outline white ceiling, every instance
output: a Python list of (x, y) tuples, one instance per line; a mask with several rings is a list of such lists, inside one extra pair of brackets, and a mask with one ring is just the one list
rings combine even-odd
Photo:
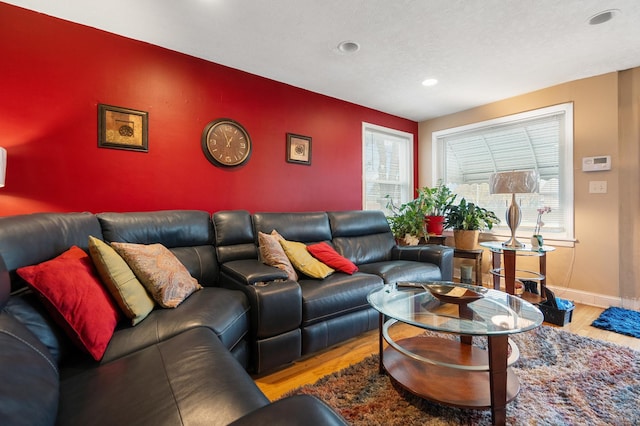
[[(245, 0), (67, 0), (61, 1), (15, 0), (8, 3), (164, 47), (295, 86), (417, 121), (437, 117), (569, 81), (640, 66), (640, 0)], [(586, 24), (590, 16), (607, 9), (619, 9), (612, 21), (596, 26)], [(344, 40), (356, 41), (361, 47), (358, 52), (348, 55), (338, 51), (337, 45)], [(420, 84), (427, 77), (438, 78), (438, 86), (427, 88)]]

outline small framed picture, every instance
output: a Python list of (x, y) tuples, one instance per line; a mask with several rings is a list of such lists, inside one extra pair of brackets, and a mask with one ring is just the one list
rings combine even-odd
[(298, 134), (287, 133), (287, 143), (286, 150), (287, 154), (286, 161), (292, 163), (311, 165), (311, 152), (312, 138), (307, 136), (297, 135)]
[(99, 130), (98, 141), (98, 147), (130, 150), (148, 152), (148, 114), (147, 112), (107, 105), (98, 104), (98, 126)]

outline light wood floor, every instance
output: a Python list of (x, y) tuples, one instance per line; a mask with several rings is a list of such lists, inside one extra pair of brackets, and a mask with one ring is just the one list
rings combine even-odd
[[(355, 338), (304, 359), (295, 362), (290, 365), (269, 374), (253, 377), (256, 383), (269, 399), (273, 401), (289, 391), (304, 385), (313, 383), (325, 375), (338, 371), (360, 361), (372, 354), (378, 353), (378, 330), (373, 330)], [(566, 325), (562, 330), (593, 338), (612, 342), (640, 350), (640, 339), (609, 332), (590, 326), (591, 322), (599, 316), (603, 309), (591, 306), (576, 304), (571, 323)], [(400, 330), (408, 336), (421, 332), (413, 327), (406, 327), (406, 330)]]

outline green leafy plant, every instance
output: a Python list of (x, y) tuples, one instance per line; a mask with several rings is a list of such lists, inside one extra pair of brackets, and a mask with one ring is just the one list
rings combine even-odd
[(423, 228), (425, 213), (425, 208), (418, 198), (398, 206), (395, 205), (389, 195), (387, 195), (387, 209), (391, 211), (392, 215), (386, 216), (395, 239), (403, 239), (407, 234), (419, 238), (424, 234)]
[(440, 180), (435, 187), (425, 187), (418, 189), (418, 199), (427, 215), (436, 216), (442, 216), (446, 215), (448, 209), (455, 200), (457, 196), (445, 185)]
[(501, 221), (493, 212), (469, 202), (462, 198), (458, 205), (450, 205), (446, 215), (445, 228), (451, 228), (455, 230), (477, 230), (492, 229), (493, 226)]

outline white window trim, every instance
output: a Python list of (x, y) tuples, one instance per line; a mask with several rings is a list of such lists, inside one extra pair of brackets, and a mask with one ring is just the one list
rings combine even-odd
[[(564, 219), (567, 233), (552, 240), (545, 240), (560, 246), (571, 246), (575, 243), (574, 214), (575, 209), (574, 200), (573, 153), (574, 137), (574, 125), (573, 102), (560, 104), (528, 111), (470, 124), (434, 132), (432, 134), (432, 182), (437, 182), (442, 175), (444, 168), (444, 156), (440, 155), (443, 147), (439, 139), (454, 134), (487, 127), (509, 123), (514, 121), (527, 119), (564, 112), (565, 116), (564, 129), (565, 134), (564, 145), (559, 148), (559, 162), (566, 166), (561, 168), (562, 190), (562, 201), (564, 205), (569, 206), (565, 211)], [(502, 235), (495, 233), (490, 233), (495, 236), (508, 237), (508, 235)], [(526, 238), (526, 235), (517, 235), (521, 238)]]
[[(414, 138), (414, 134), (386, 127), (365, 122), (362, 122), (362, 156), (363, 162), (366, 157), (366, 139), (365, 135), (367, 130), (373, 130), (381, 133), (385, 133), (394, 136), (409, 139), (409, 148), (408, 152), (411, 169), (409, 176), (409, 184), (412, 194), (415, 189), (415, 183), (414, 178), (415, 174), (414, 155), (414, 147), (415, 143)], [(362, 209), (366, 211), (366, 181), (364, 176), (366, 171), (363, 163), (362, 174), (362, 185), (361, 194)]]

